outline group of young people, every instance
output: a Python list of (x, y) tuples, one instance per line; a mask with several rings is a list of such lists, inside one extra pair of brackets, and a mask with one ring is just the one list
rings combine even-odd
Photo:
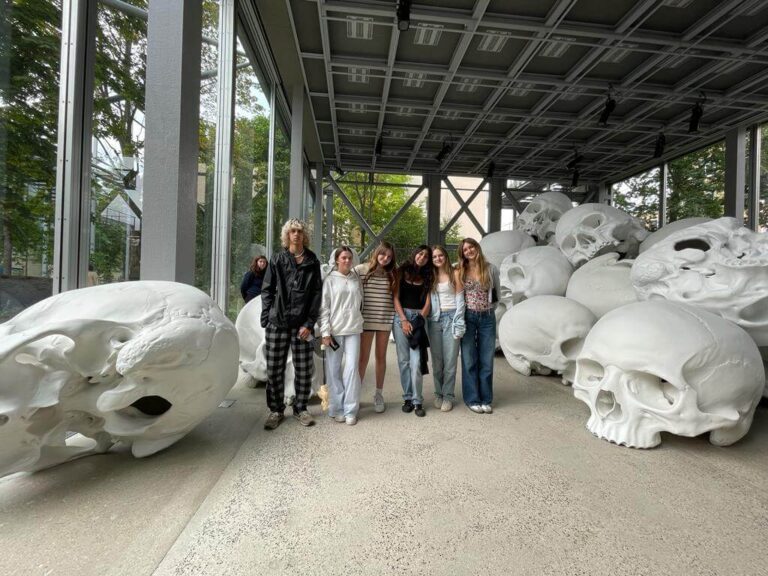
[(319, 323), (326, 361), (326, 381), (329, 391), (329, 418), (353, 426), (358, 420), (361, 384), (367, 369), (371, 350), (375, 348), (375, 375), (374, 412), (384, 413), (383, 387), (386, 370), (386, 352), (391, 331), (395, 342), (403, 400), (402, 412), (426, 416), (423, 393), (423, 376), (431, 371), (428, 352), (431, 348), (431, 369), (435, 390), (435, 407), (446, 413), (454, 408), (458, 357), (461, 353), (463, 402), (478, 415), (493, 412), (493, 363), (496, 337), (495, 308), (500, 291), (498, 270), (485, 260), (479, 242), (467, 237), (459, 245), (457, 266), (452, 266), (448, 252), (441, 246), (420, 246), (398, 267), (394, 246), (381, 241), (366, 264), (353, 265), (354, 251), (347, 245), (334, 250), (334, 269), (322, 281), (319, 260), (309, 248), (309, 234), (302, 220), (291, 219), (284, 224), (281, 236), (284, 249), (274, 255), (266, 267), (261, 288), (262, 306), (261, 322), (266, 331), (267, 401), (270, 411), (264, 426), (269, 430), (276, 428), (284, 418), (284, 379), (288, 348), (292, 353), (295, 375), (294, 415), (305, 427), (315, 423), (307, 408), (312, 378), (313, 329)]

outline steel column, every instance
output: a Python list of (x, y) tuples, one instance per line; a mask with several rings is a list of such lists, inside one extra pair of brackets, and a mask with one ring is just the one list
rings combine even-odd
[(501, 227), (502, 195), (505, 185), (505, 179), (498, 177), (490, 178), (488, 212), (488, 233), (499, 231)]
[(756, 231), (759, 229), (760, 223), (759, 219), (760, 209), (761, 151), (761, 131), (759, 125), (755, 125), (750, 128), (750, 160), (749, 197), (748, 227)]
[(744, 222), (744, 193), (746, 178), (745, 179), (746, 133), (744, 127), (733, 129), (726, 133), (725, 168), (725, 216), (731, 216), (737, 218), (740, 222)]
[(667, 205), (668, 183), (668, 164), (665, 162), (660, 165), (660, 181), (659, 204), (659, 214), (658, 216), (659, 228), (663, 227), (667, 222)]
[(427, 241), (429, 245), (443, 244), (443, 236), (441, 233), (441, 224), (440, 220), (441, 212), (441, 197), (442, 177), (438, 174), (431, 174), (423, 176), (423, 187), (425, 184), (428, 188), (427, 209)]
[(195, 260), (197, 165), (199, 146), (199, 116), (202, 21), (201, 3), (181, 0), (150, 2), (147, 39), (145, 169), (141, 255), (141, 279), (172, 280), (192, 284), (194, 280)]
[(303, 129), (304, 107), (304, 89), (302, 84), (296, 84), (292, 90), (291, 113), (291, 141), (290, 164), (290, 184), (288, 198), (288, 218), (302, 218), (303, 201), (302, 194), (304, 186), (303, 173)]
[(313, 233), (313, 250), (322, 261), (323, 233), (322, 223), (323, 211), (323, 202), (324, 198), (323, 191), (323, 186), (324, 168), (323, 164), (318, 162), (315, 166), (316, 174), (315, 173), (314, 196)]

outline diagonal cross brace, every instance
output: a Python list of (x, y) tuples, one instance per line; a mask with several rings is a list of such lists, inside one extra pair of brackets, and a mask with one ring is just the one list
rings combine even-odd
[(442, 179), (460, 205), (460, 209), (458, 211), (451, 219), (441, 231), (441, 235), (445, 234), (465, 211), (481, 235), (485, 235), (486, 233), (483, 227), (476, 218), (469, 208), (469, 204), (473, 201), (482, 190), (489, 179), (484, 178), (480, 184), (465, 203), (453, 185), (447, 177)]
[(372, 235), (372, 239), (360, 255), (360, 259), (364, 260), (378, 243), (394, 226), (409, 207), (415, 202), (418, 197), (426, 187), (426, 185), (421, 185), (411, 196), (395, 214), (389, 222), (385, 226), (378, 235)]

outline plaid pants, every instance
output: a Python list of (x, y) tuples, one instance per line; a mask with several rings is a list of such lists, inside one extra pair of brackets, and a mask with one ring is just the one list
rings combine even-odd
[(295, 373), (295, 389), (296, 395), (293, 407), (296, 414), (307, 409), (307, 405), (311, 390), (311, 384), (314, 370), (313, 355), (314, 348), (312, 343), (299, 339), (297, 335), (298, 329), (278, 328), (269, 323), (265, 329), (266, 345), (267, 372), (268, 382), (266, 388), (268, 406), (271, 412), (283, 413), (285, 409), (284, 393), (285, 383), (285, 373), (289, 347), (292, 353), (292, 361)]

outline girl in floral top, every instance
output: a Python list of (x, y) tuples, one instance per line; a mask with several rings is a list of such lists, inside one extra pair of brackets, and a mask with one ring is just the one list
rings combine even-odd
[(460, 243), (458, 251), (460, 280), (463, 285), (466, 306), (465, 317), (466, 330), (461, 342), (462, 374), (462, 391), (465, 404), (474, 412), (480, 414), (492, 414), (493, 388), (493, 365), (495, 349), (496, 331), (495, 309), (500, 291), (499, 273), (495, 266), (485, 260), (479, 243), (471, 238), (466, 238)]

